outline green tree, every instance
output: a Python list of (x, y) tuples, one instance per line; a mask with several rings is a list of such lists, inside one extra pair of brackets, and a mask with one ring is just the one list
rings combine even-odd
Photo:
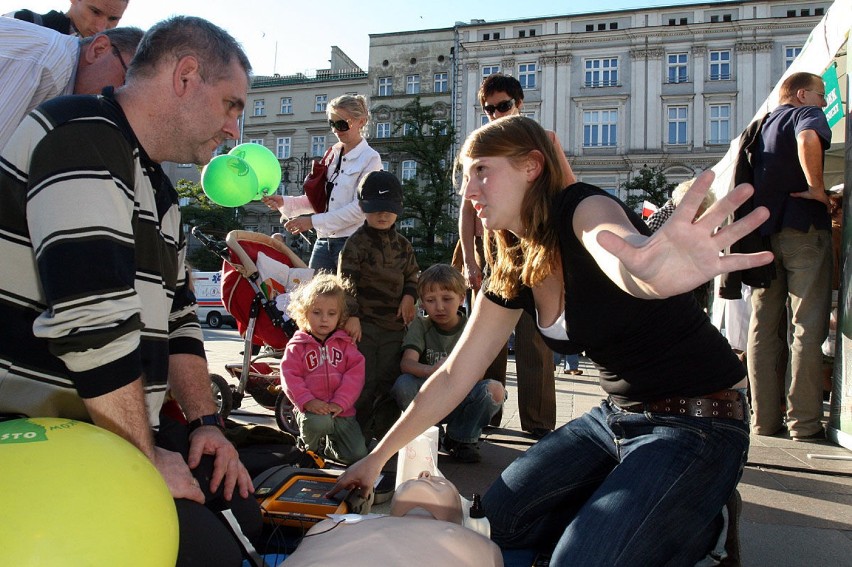
[[(180, 207), (184, 224), (201, 229), (204, 233), (223, 240), (229, 231), (241, 228), (240, 218), (242, 213), (242, 208), (231, 208), (223, 207), (213, 202), (207, 197), (199, 183), (192, 182), (182, 178), (177, 184), (176, 189), (182, 201), (186, 198), (185, 204)], [(192, 266), (202, 271), (218, 271), (221, 267), (221, 259), (215, 254), (202, 245), (191, 247), (188, 253), (188, 260)]]
[(644, 165), (636, 175), (621, 186), (627, 193), (625, 200), (626, 205), (634, 210), (640, 210), (645, 199), (659, 207), (669, 199), (676, 184), (668, 182), (661, 167), (650, 167)]
[(450, 262), (456, 238), (457, 224), (451, 213), (456, 201), (453, 185), (451, 151), (456, 132), (448, 120), (437, 117), (432, 105), (423, 105), (419, 96), (402, 109), (400, 117), (394, 124), (394, 133), (398, 135), (402, 132), (401, 141), (396, 148), (417, 162), (417, 179), (403, 181), (405, 210), (401, 220), (415, 219), (414, 227), (402, 230), (415, 246), (420, 267), (425, 268), (435, 263)]

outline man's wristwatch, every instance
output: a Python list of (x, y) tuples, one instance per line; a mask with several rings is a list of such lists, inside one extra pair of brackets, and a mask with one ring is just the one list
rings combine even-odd
[(200, 427), (205, 426), (215, 426), (224, 432), (225, 428), (224, 420), (220, 414), (216, 413), (217, 414), (210, 414), (201, 416), (198, 418), (188, 422), (188, 428), (190, 433), (191, 433)]

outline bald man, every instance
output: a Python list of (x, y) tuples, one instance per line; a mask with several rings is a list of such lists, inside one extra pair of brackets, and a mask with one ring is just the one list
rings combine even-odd
[(4, 147), (12, 133), (29, 111), (48, 99), (67, 94), (98, 94), (107, 86), (121, 86), (125, 80), (126, 67), (132, 58), (144, 32), (137, 28), (116, 28), (85, 39), (62, 35), (52, 30), (9, 18), (0, 18), (0, 34), (3, 38), (0, 48), (0, 100), (4, 101), (0, 115), (0, 151)]

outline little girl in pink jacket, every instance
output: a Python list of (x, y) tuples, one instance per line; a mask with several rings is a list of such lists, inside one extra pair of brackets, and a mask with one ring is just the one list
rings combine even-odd
[(300, 328), (288, 342), (281, 364), (281, 374), (285, 393), (295, 406), (295, 416), (305, 448), (344, 464), (355, 462), (367, 454), (365, 441), (355, 417), (354, 404), (362, 390), (365, 378), (365, 360), (350, 337), (342, 328), (347, 318), (346, 297), (350, 284), (336, 275), (321, 272), (293, 292), (287, 310)]

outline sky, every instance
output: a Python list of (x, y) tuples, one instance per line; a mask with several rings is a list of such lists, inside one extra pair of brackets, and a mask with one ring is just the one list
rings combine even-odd
[[(457, 21), (468, 22), (472, 19), (482, 19), (491, 22), (549, 16), (696, 3), (692, 0), (572, 0), (568, 2), (550, 1), (486, 0), (437, 0), (397, 2), (390, 0), (326, 0), (322, 2), (279, 0), (131, 0), (120, 24), (137, 26), (144, 29), (172, 15), (181, 14), (203, 17), (224, 28), (242, 44), (257, 75), (312, 73), (317, 69), (328, 68), (332, 44), (336, 45), (366, 71), (368, 63), (369, 34), (452, 27)], [(42, 14), (52, 9), (65, 11), (69, 5), (68, 0), (0, 0), (0, 15), (24, 7)]]

